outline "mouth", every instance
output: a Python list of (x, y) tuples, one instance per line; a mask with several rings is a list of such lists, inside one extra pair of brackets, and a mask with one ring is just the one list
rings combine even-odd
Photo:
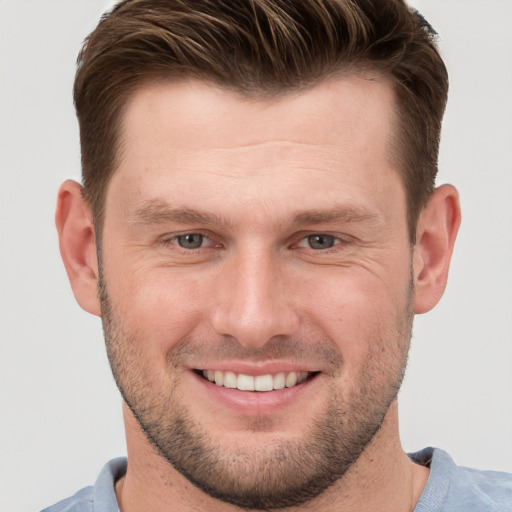
[(318, 372), (295, 371), (254, 376), (230, 371), (212, 370), (196, 370), (196, 373), (217, 386), (244, 391), (249, 391), (266, 392), (295, 387), (313, 378)]

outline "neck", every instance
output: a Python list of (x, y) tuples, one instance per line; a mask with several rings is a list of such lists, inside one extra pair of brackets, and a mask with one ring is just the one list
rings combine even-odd
[[(319, 496), (300, 507), (301, 512), (364, 512), (378, 510), (382, 512), (409, 512), (413, 510), (427, 481), (429, 469), (412, 463), (404, 452), (399, 441), (397, 405), (394, 401), (387, 414), (380, 429), (370, 444), (343, 477)], [(124, 410), (129, 464), (127, 474), (116, 483), (116, 494), (121, 512), (134, 512), (138, 510), (150, 510), (157, 512), (176, 510), (184, 512), (241, 512), (242, 509), (210, 497), (192, 484), (160, 456), (147, 441), (132, 413), (124, 405)], [(298, 508), (290, 508), (282, 512), (296, 512)]]

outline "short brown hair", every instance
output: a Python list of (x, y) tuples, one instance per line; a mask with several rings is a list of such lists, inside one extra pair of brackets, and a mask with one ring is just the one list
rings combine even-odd
[(408, 224), (413, 242), (418, 216), (434, 188), (442, 117), (445, 109), (448, 86), (447, 71), (435, 45), (436, 34), (420, 14), (399, 0), (124, 0), (103, 16), (96, 29), (88, 36), (79, 55), (74, 91), (74, 99), (80, 126), (84, 195), (90, 206), (99, 232), (103, 223), (105, 197), (109, 181), (116, 168), (120, 150), (120, 132), (124, 107), (137, 88), (150, 81), (194, 78), (221, 86), (245, 95), (281, 94), (313, 85), (340, 72), (367, 70), (376, 71), (391, 80), (396, 95), (398, 124), (394, 138), (394, 151), (407, 194)]

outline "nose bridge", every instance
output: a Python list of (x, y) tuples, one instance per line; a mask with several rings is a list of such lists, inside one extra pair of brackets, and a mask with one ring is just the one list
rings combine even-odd
[(285, 335), (292, 335), (298, 326), (298, 317), (291, 300), (287, 293), (288, 289), (282, 261), (269, 247), (252, 246), (239, 249), (225, 264), (219, 280), (219, 291), (213, 314), (213, 327), (219, 334), (233, 336), (244, 346), (256, 348), (262, 346), (274, 336)]

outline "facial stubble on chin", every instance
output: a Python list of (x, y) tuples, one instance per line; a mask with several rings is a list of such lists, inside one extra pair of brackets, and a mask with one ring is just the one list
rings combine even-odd
[[(142, 365), (144, 343), (134, 335), (126, 332), (122, 321), (110, 299), (104, 279), (100, 277), (99, 288), (103, 326), (108, 356), (114, 377), (124, 400), (136, 418), (150, 443), (159, 455), (197, 487), (212, 497), (245, 509), (271, 510), (301, 505), (318, 496), (340, 479), (355, 462), (372, 441), (398, 392), (404, 375), (411, 335), (413, 290), (410, 285), (408, 301), (403, 311), (397, 314), (397, 327), (392, 340), (383, 340), (376, 334), (370, 345), (370, 351), (360, 371), (359, 388), (347, 398), (336, 385), (333, 375), (327, 406), (324, 414), (316, 418), (300, 440), (282, 440), (268, 444), (238, 446), (230, 451), (219, 447), (208, 431), (193, 419), (179, 395), (178, 384), (172, 370), (179, 367), (180, 354), (169, 354), (169, 386), (166, 396), (154, 392), (152, 383), (156, 380), (151, 367)], [(294, 349), (294, 340), (282, 339), (273, 346), (263, 349), (273, 353)], [(235, 344), (236, 340), (224, 340), (224, 345)], [(332, 344), (325, 352), (332, 358)], [(343, 363), (339, 355), (338, 365)]]

